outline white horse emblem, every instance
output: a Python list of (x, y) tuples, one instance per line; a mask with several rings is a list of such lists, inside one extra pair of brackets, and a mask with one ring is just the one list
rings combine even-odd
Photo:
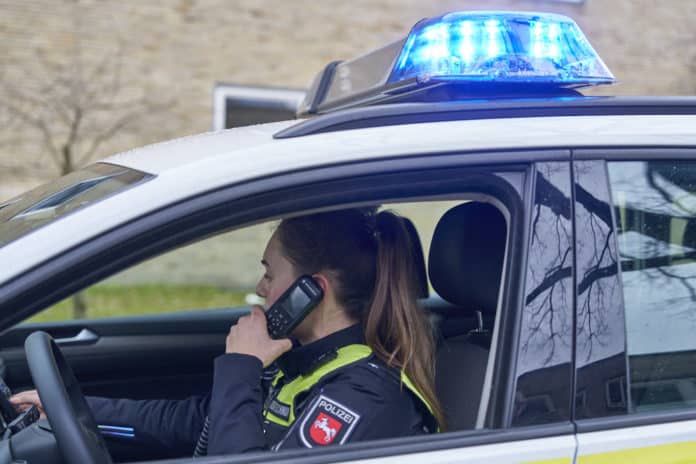
[(328, 422), (328, 417), (323, 417), (322, 419), (318, 419), (314, 422), (313, 426), (319, 429), (324, 432), (325, 436), (324, 437), (324, 442), (328, 443), (332, 441), (336, 434), (336, 429), (329, 427)]

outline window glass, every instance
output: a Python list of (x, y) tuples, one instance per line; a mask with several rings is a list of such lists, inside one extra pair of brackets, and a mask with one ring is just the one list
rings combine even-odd
[(106, 164), (96, 164), (62, 177), (56, 180), (36, 188), (0, 206), (0, 247), (20, 237), (79, 208), (100, 200), (133, 184), (149, 177), (147, 174), (127, 168)]
[(617, 162), (608, 164), (613, 200), (615, 206), (626, 318), (627, 348), (629, 359), (630, 402), (634, 412), (650, 410), (696, 406), (696, 336), (696, 211), (696, 163), (681, 161), (653, 161), (649, 162)]
[[(266, 244), (278, 223), (274, 220), (224, 233), (172, 251), (130, 268), (99, 283), (57, 304), (33, 317), (29, 322), (43, 322), (76, 319), (116, 317), (190, 310), (234, 307), (263, 302), (255, 295), (255, 287), (263, 271), (260, 261)], [(419, 235), (425, 256), (428, 252), (433, 232), (438, 219), (450, 208), (462, 201), (434, 201), (429, 202), (390, 204), (383, 207), (410, 218)]]
[(79, 293), (36, 315), (30, 322), (38, 322), (90, 318), (90, 319), (160, 313), (195, 309), (233, 307), (256, 302), (254, 289), (261, 272), (260, 260), (266, 243), (273, 231), (275, 224), (269, 222), (225, 233), (175, 250), (132, 267), (101, 282)]

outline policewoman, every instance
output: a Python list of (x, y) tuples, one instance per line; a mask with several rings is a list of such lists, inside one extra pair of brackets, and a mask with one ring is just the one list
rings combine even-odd
[[(262, 260), (265, 271), (255, 290), (269, 308), (301, 275), (311, 275), (324, 292), (321, 301), (291, 333), (291, 339), (274, 340), (269, 336), (264, 311), (258, 306), (232, 326), (226, 341), (226, 353), (215, 359), (213, 387), (209, 395), (179, 400), (136, 400), (87, 397), (97, 423), (132, 428), (135, 441), (172, 456), (227, 454), (306, 447), (312, 448), (358, 441), (429, 433), (443, 428), (442, 412), (434, 391), (434, 340), (425, 314), (416, 305), (417, 282), (413, 247), (403, 219), (392, 213), (350, 208), (282, 220), (267, 245)], [(12, 399), (17, 404), (41, 404), (35, 392), (25, 392)]]
[[(321, 302), (292, 333), (295, 345), (289, 340), (274, 340), (269, 337), (263, 311), (258, 307), (231, 328), (226, 345), (226, 354), (216, 359), (207, 430), (207, 453), (212, 454), (304, 447), (317, 447), (354, 441), (421, 434), (437, 430), (443, 417), (434, 390), (434, 343), (426, 315), (416, 305), (416, 273), (410, 238), (403, 220), (392, 213), (350, 209), (283, 220), (266, 246), (262, 262), (266, 271), (255, 289), (270, 307), (301, 274), (312, 275), (325, 293)], [(266, 371), (267, 382), (262, 382), (264, 370), (275, 363), (278, 373)]]

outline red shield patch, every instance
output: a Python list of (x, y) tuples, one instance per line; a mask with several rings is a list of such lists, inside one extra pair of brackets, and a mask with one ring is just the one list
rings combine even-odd
[(310, 430), (310, 436), (314, 443), (321, 445), (327, 445), (332, 443), (341, 430), (343, 424), (324, 413), (320, 412), (313, 421)]
[(320, 395), (303, 415), (300, 426), (300, 437), (304, 445), (309, 448), (334, 444), (344, 444), (351, 435), (360, 420), (360, 414), (340, 403), (324, 395)]

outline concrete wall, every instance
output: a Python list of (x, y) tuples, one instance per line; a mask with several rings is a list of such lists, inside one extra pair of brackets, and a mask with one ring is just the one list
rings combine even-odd
[[(133, 118), (115, 137), (110, 138), (94, 153), (96, 158), (148, 143), (209, 130), (212, 123), (212, 89), (215, 82), (303, 88), (328, 61), (353, 57), (405, 35), (416, 20), (448, 11), (472, 9), (510, 9), (560, 12), (574, 17), (622, 84), (596, 91), (603, 94), (696, 94), (696, 0), (587, 0), (580, 5), (550, 0), (326, 0), (267, 0), (176, 0), (118, 1), (0, 0), (0, 96), (14, 90), (39, 97), (48, 93), (59, 77), (69, 80), (81, 75), (83, 80), (113, 84), (113, 76), (119, 71), (118, 100), (145, 99), (153, 110)], [(57, 174), (57, 167), (46, 154), (40, 131), (6, 115), (0, 102), (0, 201)], [(94, 115), (93, 128), (105, 127), (112, 115), (105, 111)], [(70, 136), (67, 129), (57, 132), (55, 144)], [(58, 116), (50, 124), (59, 127)]]

